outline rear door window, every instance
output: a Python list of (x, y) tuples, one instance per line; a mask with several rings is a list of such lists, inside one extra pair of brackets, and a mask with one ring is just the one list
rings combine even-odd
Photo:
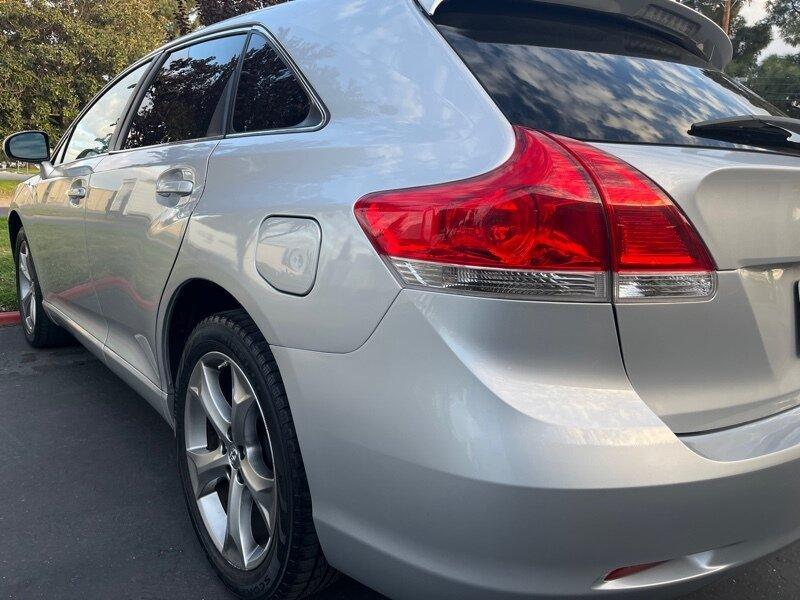
[(124, 148), (135, 148), (173, 142), (213, 137), (224, 134), (225, 97), (232, 82), (245, 41), (246, 33), (208, 40), (171, 52), (150, 84), (131, 122)]
[(231, 128), (236, 132), (248, 132), (287, 129), (304, 124), (311, 115), (312, 105), (310, 98), (290, 67), (286, 64), (264, 36), (254, 32), (251, 38), (244, 58), (235, 101)]
[(514, 9), (514, 2), (498, 2), (484, 13), (477, 2), (472, 12), (442, 10), (437, 16), (439, 29), (471, 69), (512, 123), (591, 141), (730, 147), (736, 144), (690, 136), (687, 131), (696, 122), (747, 114), (782, 115), (780, 111), (724, 74), (714, 69), (694, 50), (634, 23), (582, 11), (540, 7), (533, 16), (529, 10)]

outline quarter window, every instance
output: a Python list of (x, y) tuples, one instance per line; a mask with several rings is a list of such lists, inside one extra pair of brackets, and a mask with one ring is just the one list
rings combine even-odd
[(226, 90), (236, 69), (246, 36), (242, 34), (208, 40), (173, 52), (168, 57), (151, 83), (131, 123), (125, 148), (134, 148), (216, 136), (224, 133), (224, 118)]
[(290, 128), (303, 124), (311, 114), (312, 106), (308, 95), (291, 70), (264, 36), (253, 33), (246, 52), (237, 91), (232, 124), (235, 132), (248, 132)]
[(132, 94), (149, 65), (142, 65), (125, 76), (101, 96), (84, 115), (76, 125), (73, 133), (64, 153), (63, 163), (107, 153), (109, 144), (117, 125)]

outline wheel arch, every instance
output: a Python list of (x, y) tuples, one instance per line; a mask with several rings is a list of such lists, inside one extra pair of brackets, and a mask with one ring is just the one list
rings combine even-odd
[(8, 229), (12, 252), (16, 251), (15, 250), (17, 237), (23, 226), (22, 221), (17, 211), (14, 210), (9, 213), (8, 220)]
[(163, 322), (162, 346), (168, 391), (172, 397), (184, 347), (194, 328), (204, 319), (214, 314), (230, 310), (243, 310), (249, 314), (243, 303), (224, 287), (208, 279), (200, 278), (191, 278), (180, 284), (175, 290), (168, 303)]

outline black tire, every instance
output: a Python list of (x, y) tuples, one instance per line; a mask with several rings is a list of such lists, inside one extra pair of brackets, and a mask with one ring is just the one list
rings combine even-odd
[[(74, 343), (74, 338), (64, 329), (54, 323), (43, 309), (42, 302), (42, 294), (29, 244), (24, 229), (20, 229), (17, 235), (14, 251), (16, 274), (17, 297), (22, 317), (22, 329), (26, 339), (33, 348), (45, 348), (58, 347)], [(20, 252), (23, 247), (27, 248), (30, 283), (36, 291), (32, 300), (35, 304), (35, 320), (32, 327), (28, 324), (23, 307), (20, 266)]]
[[(337, 573), (326, 561), (319, 543), (312, 518), (312, 505), (304, 467), (290, 410), (280, 374), (267, 342), (246, 312), (238, 310), (211, 316), (200, 323), (194, 330), (185, 346), (177, 380), (175, 411), (178, 465), (187, 505), (195, 531), (210, 562), (225, 585), (238, 596), (245, 599), (284, 600), (304, 598), (323, 589), (336, 580)], [(250, 571), (240, 570), (227, 561), (212, 540), (205, 526), (193, 491), (186, 454), (184, 418), (190, 377), (198, 361), (211, 352), (219, 352), (229, 357), (241, 368), (255, 391), (271, 439), (275, 477), (278, 484), (277, 532), (262, 563)]]

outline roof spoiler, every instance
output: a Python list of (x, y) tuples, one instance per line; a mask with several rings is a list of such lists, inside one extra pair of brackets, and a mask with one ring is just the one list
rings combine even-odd
[[(692, 42), (709, 61), (713, 65), (719, 69), (724, 69), (733, 58), (733, 49), (731, 40), (717, 24), (698, 12), (673, 0), (538, 0), (539, 3), (553, 4), (618, 15), (636, 20)], [(416, 0), (431, 17), (443, 4), (454, 5), (459, 0)]]

